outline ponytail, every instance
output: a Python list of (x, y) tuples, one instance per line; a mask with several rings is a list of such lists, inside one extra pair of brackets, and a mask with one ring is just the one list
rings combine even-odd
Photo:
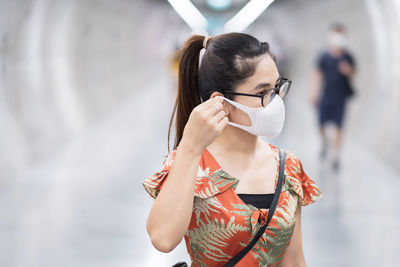
[(199, 57), (200, 51), (203, 47), (204, 36), (194, 35), (186, 41), (179, 51), (179, 63), (178, 86), (177, 98), (175, 102), (170, 120), (168, 132), (168, 152), (170, 152), (170, 137), (172, 125), (175, 114), (176, 114), (176, 119), (175, 123), (176, 131), (176, 135), (174, 145), (174, 149), (178, 146), (182, 138), (184, 129), (185, 126), (193, 109), (202, 102), (201, 100), (198, 88)]

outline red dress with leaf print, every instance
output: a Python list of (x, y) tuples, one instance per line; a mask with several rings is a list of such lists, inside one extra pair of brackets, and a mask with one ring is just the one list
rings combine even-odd
[[(238, 196), (235, 191), (239, 180), (223, 170), (207, 149), (204, 149), (199, 164), (196, 182), (192, 215), (188, 229), (184, 237), (187, 249), (191, 259), (191, 266), (223, 266), (240, 251), (251, 242), (257, 232), (266, 222), (268, 214), (268, 209), (259, 209), (250, 204), (245, 204)], [(314, 182), (305, 174), (301, 162), (293, 153), (286, 151), (286, 158), (282, 191), (274, 214), (266, 230), (260, 239), (252, 249), (236, 266), (281, 266), (284, 254), (292, 236), (295, 224), (295, 212), (298, 204), (305, 206), (320, 199), (323, 195)], [(144, 180), (142, 184), (151, 197), (156, 198), (168, 176), (169, 171), (174, 161), (176, 148), (168, 156), (161, 171)], [(273, 145), (269, 144), (274, 153), (277, 164), (277, 170), (275, 180), (275, 191), (277, 184), (279, 169), (279, 149)]]

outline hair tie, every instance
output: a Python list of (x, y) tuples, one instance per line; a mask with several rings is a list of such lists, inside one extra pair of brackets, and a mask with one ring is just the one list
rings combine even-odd
[(206, 50), (206, 48), (208, 40), (212, 37), (210, 36), (205, 36), (204, 40), (203, 41), (203, 46)]

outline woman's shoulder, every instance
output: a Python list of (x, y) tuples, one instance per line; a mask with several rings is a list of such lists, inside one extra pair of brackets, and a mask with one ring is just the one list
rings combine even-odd
[(316, 201), (322, 197), (323, 193), (319, 189), (315, 182), (307, 175), (302, 163), (298, 156), (293, 152), (291, 150), (283, 149), (285, 152), (285, 178), (288, 188), (293, 192), (299, 196), (299, 199), (302, 206), (308, 205)]
[(272, 150), (272, 152), (273, 150), (278, 158), (280, 154), (280, 150), (283, 150), (281, 151), (285, 152), (285, 164), (287, 167), (288, 163), (290, 165), (297, 164), (301, 163), (300, 160), (292, 151), (285, 148), (282, 148), (270, 143), (267, 143)]
[(280, 148), (272, 144), (269, 144), (271, 148), (275, 151), (277, 157), (279, 158), (279, 151), (281, 150), (285, 152), (285, 173), (293, 176), (297, 178), (299, 178), (300, 175), (304, 173), (304, 172), (301, 160), (299, 158), (295, 153), (288, 149), (284, 148)]

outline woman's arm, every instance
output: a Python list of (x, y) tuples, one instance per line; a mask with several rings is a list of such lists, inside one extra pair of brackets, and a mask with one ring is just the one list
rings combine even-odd
[(152, 206), (146, 225), (147, 231), (155, 248), (162, 252), (170, 252), (179, 244), (188, 229), (190, 222), (192, 213), (196, 180), (199, 163), (203, 149), (214, 141), (228, 123), (227, 114), (223, 108), (222, 102), (221, 98), (213, 97), (194, 108), (190, 115), (189, 119), (185, 126), (183, 135), (175, 155), (175, 159), (168, 173), (168, 179), (166, 179)]
[(154, 247), (158, 250), (166, 253), (171, 251), (179, 244), (187, 230), (190, 222), (193, 204), (195, 184), (199, 161), (201, 156), (201, 152), (193, 149), (188, 149), (182, 145), (176, 152), (176, 156), (165, 183), (154, 202), (147, 221), (146, 227)]
[(290, 241), (289, 245), (284, 256), (283, 262), (282, 265), (284, 267), (304, 267), (306, 266), (302, 245), (301, 222), (301, 207), (300, 202), (295, 213), (296, 222), (293, 234)]

